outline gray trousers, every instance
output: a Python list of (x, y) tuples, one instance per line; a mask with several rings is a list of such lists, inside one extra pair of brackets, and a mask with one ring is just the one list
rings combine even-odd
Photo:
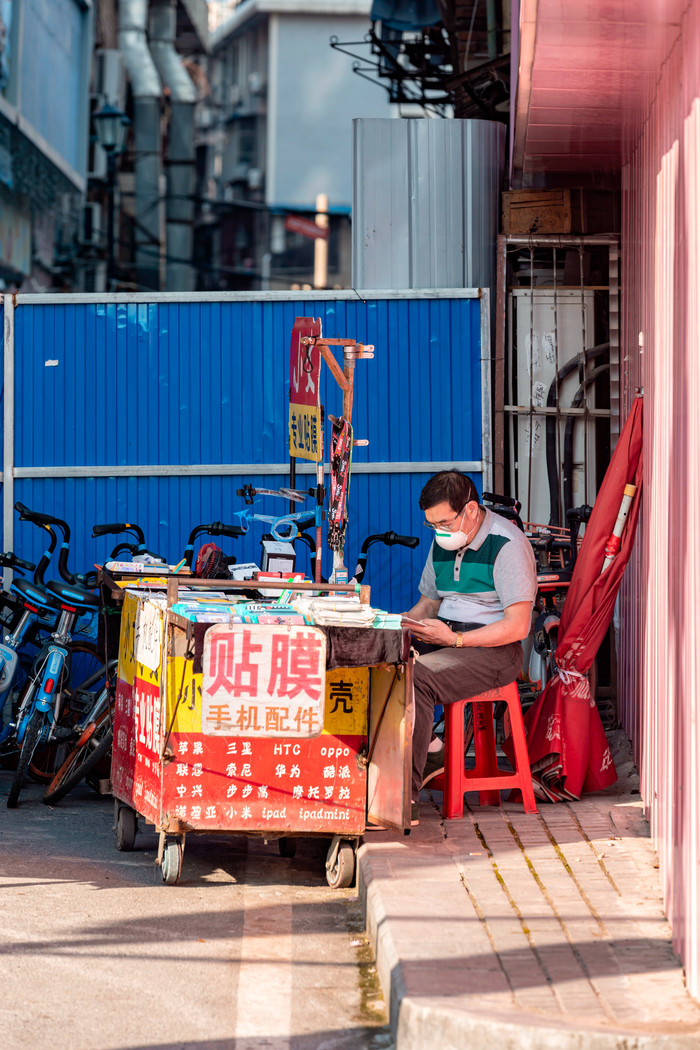
[(414, 706), (412, 800), (418, 801), (434, 720), (434, 707), (475, 696), (489, 689), (503, 686), (517, 679), (522, 667), (523, 655), (521, 642), (514, 642), (503, 646), (470, 648), (430, 647), (431, 651), (419, 654), (414, 664)]

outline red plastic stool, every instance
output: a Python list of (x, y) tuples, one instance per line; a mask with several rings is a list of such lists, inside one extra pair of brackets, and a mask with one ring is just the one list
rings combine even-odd
[[(490, 690), (476, 696), (445, 705), (445, 774), (430, 785), (439, 787), (439, 779), (443, 782), (443, 816), (447, 819), (460, 819), (463, 815), (464, 795), (465, 791), (478, 791), (480, 805), (500, 805), (500, 790), (521, 790), (525, 812), (537, 812), (517, 683), (513, 682), (503, 687)], [(515, 772), (498, 770), (493, 713), (493, 704), (499, 701), (506, 702), (510, 720), (515, 763)], [(476, 765), (474, 769), (465, 769), (464, 707), (472, 703)]]

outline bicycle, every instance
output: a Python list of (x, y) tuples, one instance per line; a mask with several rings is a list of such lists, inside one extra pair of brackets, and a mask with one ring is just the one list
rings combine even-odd
[[(77, 727), (79, 733), (73, 747), (50, 781), (43, 795), (43, 802), (48, 805), (54, 805), (68, 794), (102, 762), (107, 760), (112, 749), (116, 676), (118, 660), (106, 655), (104, 671), (95, 675), (76, 690), (74, 701), (82, 695), (88, 698), (84, 713)], [(126, 553), (132, 561), (157, 566), (165, 564), (164, 559), (147, 548), (143, 531), (136, 523), (106, 523), (93, 525), (92, 537), (97, 538), (107, 535), (120, 535), (124, 533), (133, 533), (135, 542), (121, 541), (110, 552), (109, 558), (113, 560)]]
[[(95, 767), (109, 756), (113, 741), (115, 690), (115, 680), (118, 661), (113, 659), (106, 662), (106, 681), (82, 720), (82, 730), (72, 749), (46, 789), (43, 798), (45, 804), (52, 805), (61, 800), (92, 772)], [(114, 558), (123, 553), (129, 553), (134, 561), (141, 556), (158, 557), (146, 549), (144, 534), (138, 525), (126, 523), (95, 524), (92, 534), (94, 538), (110, 534), (119, 534), (130, 531), (134, 533), (137, 543), (121, 542), (112, 551), (109, 558)], [(238, 526), (229, 526), (216, 522), (209, 525), (201, 525), (192, 530), (185, 552), (185, 564), (191, 564), (196, 536), (205, 533), (215, 535), (240, 536), (242, 532)], [(161, 563), (160, 558), (154, 565)]]
[[(8, 698), (18, 696), (18, 678), (21, 670), (25, 679), (33, 661), (27, 652), (29, 644), (39, 649), (43, 643), (41, 636), (55, 629), (60, 613), (59, 603), (47, 599), (47, 592), (43, 583), (43, 576), (57, 542), (53, 536), (50, 546), (36, 566), (10, 553), (0, 555), (0, 565), (21, 572), (34, 570), (33, 583), (20, 576), (22, 583), (14, 579), (9, 590), (0, 596), (2, 607), (1, 621), (8, 628), (0, 644), (0, 753), (4, 759), (13, 754), (13, 735), (16, 729), (16, 710), (6, 725), (1, 724)], [(80, 652), (89, 661), (98, 655), (91, 645), (75, 642), (74, 653)], [(36, 767), (29, 771), (42, 780), (42, 768)]]
[[(51, 538), (49, 550), (42, 556), (35, 572), (41, 582), (57, 542), (56, 528), (64, 534), (58, 561), (60, 579), (43, 584), (22, 579), (13, 581), (13, 589), (36, 607), (42, 609), (58, 609), (58, 621), (48, 640), (43, 643), (34, 661), (19, 699), (14, 736), (19, 752), (18, 762), (7, 800), (7, 808), (15, 808), (35, 754), (41, 749), (52, 748), (75, 737), (77, 721), (85, 706), (85, 697), (93, 694), (80, 686), (71, 688), (74, 655), (89, 652), (101, 669), (93, 668), (88, 680), (95, 684), (106, 672), (95, 647), (72, 641), (72, 630), (81, 613), (99, 608), (100, 600), (86, 585), (95, 574), (75, 575), (67, 569), (70, 529), (66, 522), (46, 514), (33, 511), (18, 502), (15, 506), (22, 520), (29, 521), (47, 531)], [(55, 753), (51, 758), (50, 774), (55, 772)]]
[[(3, 714), (6, 703), (11, 694), (20, 665), (20, 648), (25, 641), (32, 623), (36, 618), (32, 611), (23, 610), (24, 605), (12, 591), (3, 591), (0, 597), (0, 620), (4, 626), (8, 628), (8, 633), (3, 633), (0, 649), (0, 747), (10, 734), (11, 725), (3, 725)], [(0, 553), (0, 566), (22, 573), (26, 571), (34, 571), (36, 565), (18, 558), (12, 553)]]
[(73, 693), (74, 702), (83, 693), (89, 701), (89, 706), (81, 722), (82, 730), (72, 749), (47, 786), (42, 799), (45, 804), (52, 805), (61, 800), (95, 769), (98, 764), (110, 754), (113, 740), (114, 713), (117, 660), (108, 662), (106, 673), (98, 672)]

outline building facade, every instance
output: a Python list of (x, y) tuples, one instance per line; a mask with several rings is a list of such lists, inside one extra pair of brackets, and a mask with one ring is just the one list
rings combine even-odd
[(72, 241), (79, 223), (83, 196), (86, 188), (90, 66), (94, 20), (92, 4), (79, 0), (57, 0), (50, 4), (35, 0), (0, 0), (0, 277), (6, 289), (21, 288), (37, 291), (64, 286), (67, 276), (63, 251)]
[[(208, 40), (207, 0), (0, 0), (0, 279), (6, 288), (34, 292), (128, 288), (195, 288), (197, 281), (192, 264), (195, 202), (194, 108), (201, 92), (197, 82)], [(111, 171), (92, 117), (107, 104), (124, 113), (128, 127), (124, 149)], [(115, 214), (109, 237), (110, 199)]]
[(350, 214), (352, 198), (352, 119), (357, 117), (397, 115), (383, 91), (354, 74), (351, 59), (329, 46), (331, 37), (360, 41), (368, 29), (370, 4), (364, 0), (319, 0), (304, 4), (291, 0), (244, 0), (212, 36), (209, 66), (210, 96), (200, 131), (200, 172), (205, 203), (197, 233), (211, 260), (222, 260), (218, 274), (213, 266), (211, 287), (254, 288), (312, 284), (314, 269), (314, 231), (290, 220), (305, 218), (315, 221), (318, 197), (327, 199), (329, 230), (325, 286), (348, 286), (350, 279)]

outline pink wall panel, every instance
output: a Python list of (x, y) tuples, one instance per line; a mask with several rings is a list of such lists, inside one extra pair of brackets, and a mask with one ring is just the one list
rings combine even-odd
[(685, 961), (689, 991), (700, 999), (700, 9), (700, 0), (520, 0), (521, 25), (536, 28), (521, 39), (514, 175), (539, 181), (544, 173), (599, 173), (605, 176), (621, 167), (623, 220), (621, 365), (624, 406), (628, 408), (636, 390), (643, 387), (645, 404), (644, 498), (637, 545), (620, 594), (619, 698), (622, 720), (633, 740), (641, 776), (641, 790), (660, 858), (660, 874), (677, 949)]
[(643, 386), (645, 403), (645, 487), (640, 540), (621, 595), (620, 692), (624, 723), (633, 737), (640, 768), (642, 793), (660, 857), (660, 874), (677, 947), (685, 961), (689, 990), (700, 998), (700, 618), (697, 596), (700, 592), (700, 431), (698, 420), (700, 400), (700, 0), (693, 0), (684, 11), (671, 46), (659, 63), (659, 74), (644, 85), (646, 118), (642, 123), (630, 109), (621, 128), (625, 161), (623, 172), (623, 376), (627, 404), (636, 387)]

